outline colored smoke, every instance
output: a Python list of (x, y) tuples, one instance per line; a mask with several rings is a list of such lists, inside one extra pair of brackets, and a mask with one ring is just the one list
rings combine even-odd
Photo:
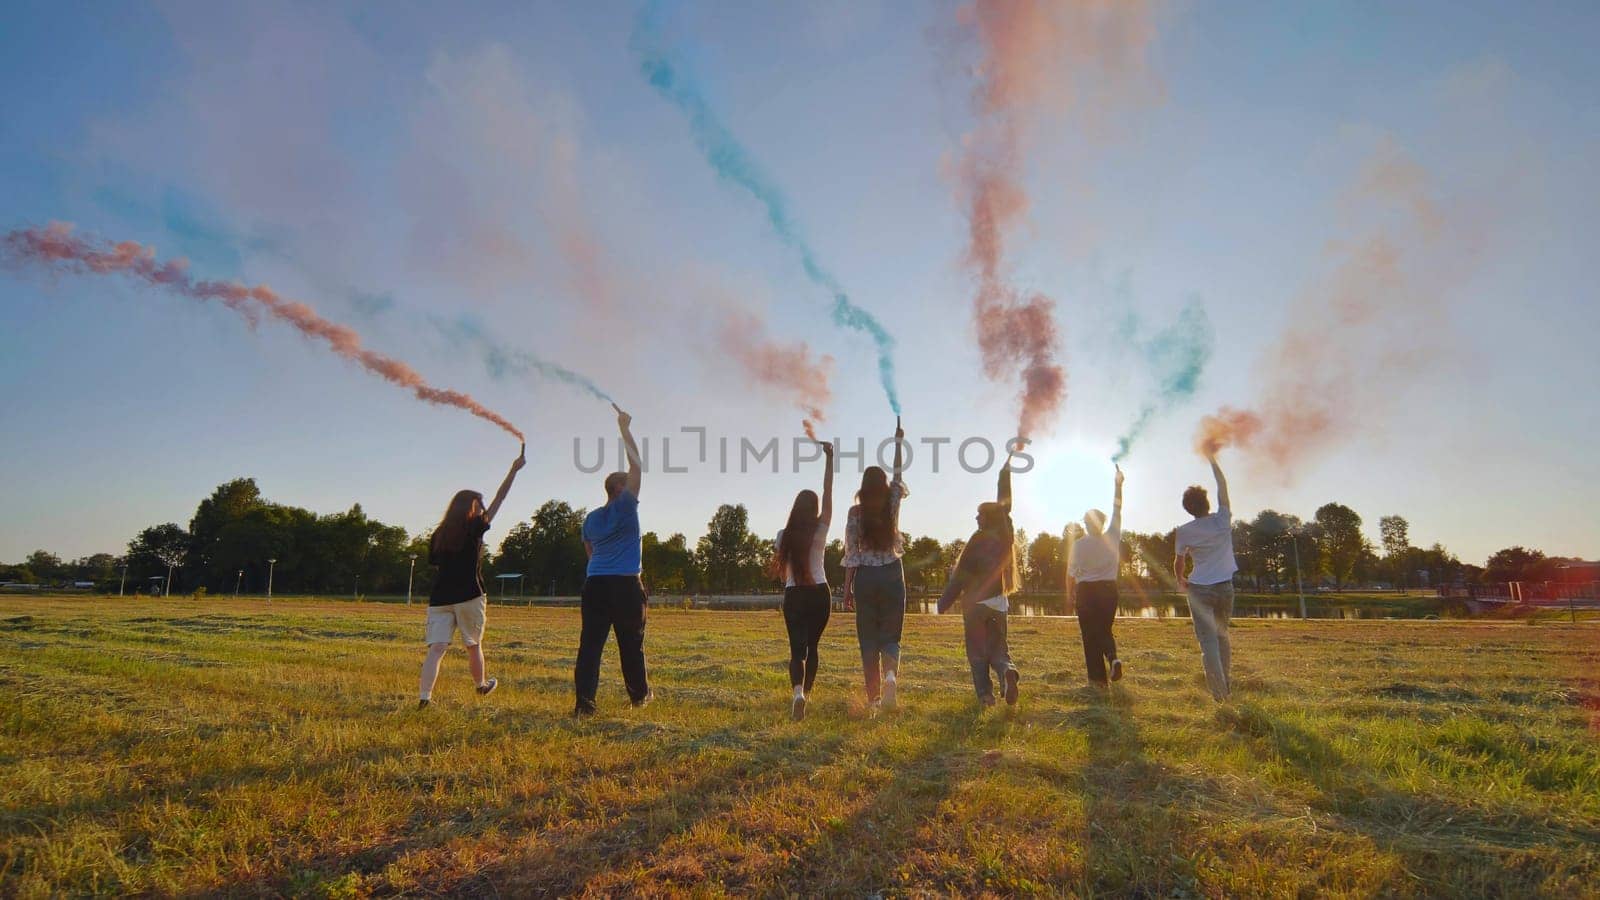
[(469, 345), (480, 354), (487, 369), (494, 378), (503, 378), (509, 375), (540, 378), (569, 385), (599, 400), (609, 403), (616, 401), (586, 376), (522, 350), (505, 346), (493, 337), (476, 318), (463, 313), (452, 320), (429, 316), (429, 320), (439, 331), (458, 343)]
[(1331, 268), (1301, 293), (1292, 306), (1284, 333), (1258, 362), (1256, 376), (1261, 392), (1248, 410), (1226, 409), (1203, 420), (1195, 444), (1201, 452), (1236, 446), (1264, 468), (1287, 481), (1297, 466), (1348, 436), (1383, 427), (1381, 420), (1428, 361), (1448, 327), (1446, 299), (1453, 283), (1469, 270), (1483, 249), (1463, 240), (1475, 226), (1443, 215), (1435, 201), (1427, 173), (1391, 142), (1384, 142), (1363, 169), (1353, 189), (1342, 200), (1342, 208), (1360, 218), (1353, 235), (1331, 243)]
[(803, 423), (809, 436), (814, 436), (814, 423), (826, 420), (825, 410), (832, 398), (830, 380), (834, 359), (827, 355), (814, 355), (806, 343), (782, 344), (770, 338), (760, 317), (744, 311), (728, 311), (717, 328), (717, 348), (737, 364), (746, 377), (799, 408), (806, 417)]
[[(1214, 331), (1203, 306), (1198, 300), (1191, 300), (1180, 312), (1176, 320), (1147, 340), (1133, 339), (1144, 370), (1153, 374), (1156, 381), (1156, 396), (1144, 403), (1131, 426), (1118, 440), (1118, 450), (1112, 461), (1119, 463), (1126, 459), (1134, 444), (1157, 415), (1192, 397), (1213, 351)], [(1131, 330), (1137, 332), (1137, 322), (1133, 320)]]
[(718, 177), (745, 190), (764, 207), (768, 223), (775, 235), (798, 254), (805, 276), (833, 298), (832, 319), (836, 325), (869, 335), (876, 347), (880, 380), (891, 408), (898, 415), (901, 410), (894, 379), (893, 338), (875, 317), (852, 301), (834, 276), (819, 263), (814, 251), (791, 216), (785, 195), (720, 119), (680, 58), (667, 48), (661, 29), (667, 4), (653, 0), (640, 12), (631, 42), (639, 61), (646, 81), (685, 115), (697, 146)]
[(153, 249), (129, 240), (113, 244), (75, 235), (71, 224), (54, 222), (46, 227), (14, 230), (2, 239), (6, 255), (17, 262), (37, 264), (73, 272), (100, 274), (122, 274), (196, 300), (216, 300), (243, 316), (254, 327), (263, 314), (289, 324), (305, 337), (323, 342), (335, 353), (398, 386), (409, 389), (419, 400), (459, 408), (497, 425), (520, 440), (525, 436), (511, 423), (464, 393), (433, 387), (405, 363), (364, 348), (359, 335), (351, 328), (323, 319), (306, 304), (284, 298), (266, 286), (247, 286), (237, 282), (195, 280), (189, 275), (187, 261), (180, 259), (157, 262)]
[(1143, 2), (1094, 0), (979, 0), (959, 10), (960, 23), (974, 34), (978, 45), (975, 128), (965, 136), (956, 171), (970, 227), (966, 259), (976, 282), (974, 321), (986, 375), (992, 379), (1020, 377), (1019, 435), (1029, 436), (1052, 426), (1066, 393), (1066, 371), (1057, 358), (1061, 342), (1054, 318), (1055, 300), (1040, 292), (1025, 293), (1010, 283), (1005, 270), (1007, 237), (1025, 217), (1031, 201), (1023, 184), (1029, 135), (1037, 119), (1055, 109), (1081, 103), (1084, 84), (1116, 86), (1128, 72), (1142, 66), (1143, 50), (1153, 36), (1148, 7)]

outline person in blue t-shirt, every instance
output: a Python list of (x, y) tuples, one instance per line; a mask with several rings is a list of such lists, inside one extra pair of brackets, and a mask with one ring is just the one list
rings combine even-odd
[(641, 581), (641, 533), (638, 515), (638, 497), (642, 480), (641, 456), (630, 428), (632, 417), (613, 404), (629, 465), (628, 472), (611, 472), (604, 481), (607, 503), (587, 514), (581, 532), (589, 559), (581, 599), (581, 634), (574, 675), (576, 698), (575, 715), (594, 714), (601, 659), (610, 632), (615, 630), (624, 680), (632, 704), (640, 707), (651, 700), (643, 648), (647, 601)]

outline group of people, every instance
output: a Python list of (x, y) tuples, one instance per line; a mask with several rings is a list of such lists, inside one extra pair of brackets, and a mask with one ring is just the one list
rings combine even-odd
[[(606, 502), (586, 516), (581, 533), (588, 559), (581, 599), (581, 629), (574, 671), (575, 715), (595, 714), (602, 654), (614, 631), (628, 698), (637, 707), (652, 701), (644, 652), (647, 597), (641, 579), (641, 532), (638, 511), (643, 466), (628, 414), (613, 405), (629, 467), (604, 478)], [(892, 475), (879, 466), (867, 467), (846, 518), (843, 596), (845, 609), (853, 609), (868, 712), (897, 706), (900, 650), (906, 606), (900, 507), (909, 492), (902, 477), (904, 433), (897, 420)], [(1000, 469), (996, 500), (978, 504), (975, 530), (965, 543), (936, 607), (941, 614), (959, 608), (963, 618), (966, 653), (978, 702), (986, 706), (1019, 702), (1021, 675), (1010, 655), (1006, 629), (1011, 596), (1020, 586), (1012, 511), (1011, 455)], [(525, 461), (524, 447), (487, 507), (478, 491), (457, 492), (431, 539), (429, 561), (439, 569), (429, 604), (425, 639), (428, 645), (419, 685), (420, 707), (429, 706), (441, 662), (456, 634), (461, 634), (478, 694), (494, 692), (498, 680), (486, 676), (482, 646), (487, 598), (479, 570), (485, 535)], [(833, 512), (834, 446), (823, 442), (823, 491), (800, 490), (775, 541), (770, 573), (786, 585), (782, 609), (790, 647), (791, 717), (804, 719), (820, 663), (818, 647), (834, 606), (823, 562)], [(1214, 513), (1206, 489), (1193, 485), (1183, 493), (1182, 506), (1192, 519), (1176, 528), (1174, 574), (1187, 595), (1208, 687), (1217, 702), (1230, 698), (1229, 624), (1234, 600), (1231, 511), (1226, 478), (1212, 456), (1218, 503)], [(1118, 603), (1124, 473), (1117, 467), (1111, 517), (1093, 508), (1069, 532), (1067, 576), (1081, 630), (1088, 681), (1102, 689), (1125, 676), (1113, 633)]]

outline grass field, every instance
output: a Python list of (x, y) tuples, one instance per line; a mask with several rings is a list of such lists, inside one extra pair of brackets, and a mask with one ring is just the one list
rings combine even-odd
[(1600, 895), (1600, 624), (1243, 622), (1235, 628), (1237, 700), (1218, 707), (1206, 697), (1187, 621), (1123, 621), (1118, 628), (1130, 677), (1108, 697), (1085, 690), (1075, 621), (1042, 619), (1013, 622), (1013, 652), (1025, 676), (1019, 709), (978, 712), (961, 655), (959, 619), (912, 616), (907, 624), (901, 712), (868, 720), (861, 707), (850, 617), (834, 616), (810, 719), (788, 722), (784, 629), (777, 613), (651, 612), (647, 643), (658, 702), (638, 711), (625, 704), (613, 646), (606, 656), (599, 717), (570, 719), (576, 610), (490, 609), (489, 661), (503, 688), (486, 699), (472, 694), (460, 652), (451, 653), (432, 709), (413, 709), (423, 610), (375, 603), (0, 598), (0, 893), (19, 896), (128, 892), (328, 895), (642, 893), (1296, 895)]

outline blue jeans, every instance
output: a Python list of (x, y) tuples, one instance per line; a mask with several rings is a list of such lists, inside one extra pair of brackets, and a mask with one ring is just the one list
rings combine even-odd
[(857, 567), (853, 587), (856, 605), (856, 628), (862, 660), (868, 700), (877, 700), (880, 693), (880, 665), (883, 674), (897, 671), (905, 612), (906, 596), (902, 565), (897, 561), (886, 565)]
[(964, 611), (963, 618), (966, 650), (975, 690), (980, 700), (994, 697), (994, 686), (990, 676), (991, 668), (1004, 684), (1006, 673), (1016, 670), (1010, 659), (1007, 637), (1007, 614), (979, 603)]
[(1212, 585), (1188, 584), (1188, 597), (1193, 627), (1200, 646), (1208, 686), (1216, 701), (1226, 700), (1230, 695), (1231, 650), (1229, 634), (1229, 625), (1235, 597), (1232, 581)]

